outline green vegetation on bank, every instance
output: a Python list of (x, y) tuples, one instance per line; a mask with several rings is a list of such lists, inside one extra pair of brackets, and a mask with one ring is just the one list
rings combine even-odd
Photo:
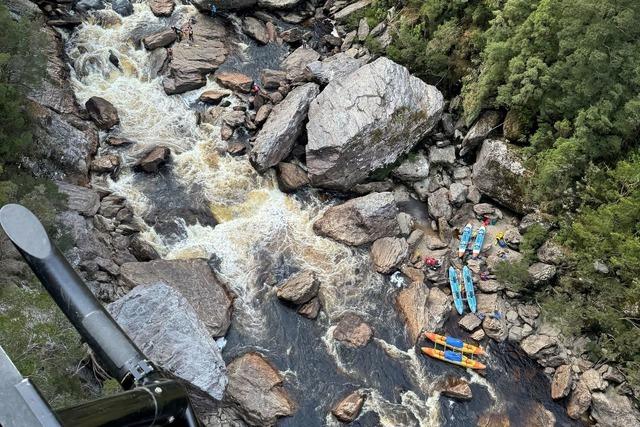
[[(541, 289), (532, 289), (526, 277), (526, 267), (536, 260), (535, 251), (547, 234), (534, 229), (525, 235), (523, 244), (524, 262), (502, 268), (499, 273), (515, 287), (527, 290), (533, 298), (545, 303), (547, 314), (578, 333), (585, 333), (592, 338), (591, 352), (594, 359), (617, 362), (639, 386), (640, 379), (640, 157), (637, 153), (640, 119), (640, 2), (633, 0), (408, 0), (377, 0), (363, 16), (379, 16), (382, 10), (396, 7), (396, 17), (393, 21), (394, 40), (385, 53), (428, 82), (437, 85), (451, 97), (462, 96), (462, 108), (459, 112), (470, 125), (484, 109), (497, 109), (505, 113), (504, 132), (514, 142), (524, 146), (528, 164), (535, 173), (528, 191), (542, 209), (554, 215), (559, 226), (556, 239), (570, 250), (557, 284)], [(596, 271), (597, 262), (607, 266)]]
[[(79, 364), (86, 354), (77, 333), (25, 265), (11, 258), (4, 257), (0, 261), (1, 265), (0, 290), (0, 343), (23, 375), (31, 378), (43, 393), (52, 406), (58, 407), (80, 402), (98, 394), (86, 381), (82, 381), (79, 374)], [(54, 231), (55, 213), (61, 209), (63, 201), (54, 184), (49, 181), (35, 178), (27, 171), (20, 167), (21, 156), (28, 151), (32, 143), (31, 124), (27, 110), (28, 102), (26, 96), (29, 88), (37, 86), (45, 77), (46, 57), (41, 54), (45, 51), (45, 41), (40, 30), (41, 22), (25, 17), (18, 21), (14, 20), (4, 4), (0, 4), (0, 206), (12, 202), (21, 203), (36, 213), (50, 233)], [(61, 234), (57, 232), (51, 235), (58, 238)]]

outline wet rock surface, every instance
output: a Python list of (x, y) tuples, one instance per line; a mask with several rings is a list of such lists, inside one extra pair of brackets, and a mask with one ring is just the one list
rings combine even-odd
[(229, 381), (226, 393), (229, 399), (238, 405), (240, 414), (243, 420), (250, 425), (259, 426), (272, 426), (276, 424), (278, 418), (291, 415), (295, 410), (295, 404), (283, 387), (283, 379), (280, 373), (261, 355), (257, 353), (248, 353), (233, 360), (228, 366), (228, 375)]
[(342, 317), (336, 326), (333, 332), (333, 338), (338, 341), (340, 341), (351, 347), (358, 348), (366, 346), (373, 335), (373, 331), (369, 325), (359, 316), (352, 313), (348, 313)]
[(357, 418), (361, 411), (365, 400), (365, 395), (359, 391), (355, 391), (338, 402), (332, 409), (332, 414), (340, 421), (346, 423), (351, 423)]

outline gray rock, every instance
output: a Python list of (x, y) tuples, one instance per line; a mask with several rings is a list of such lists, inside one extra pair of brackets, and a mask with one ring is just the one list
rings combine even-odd
[(540, 310), (537, 306), (533, 305), (526, 305), (520, 304), (517, 308), (518, 315), (528, 324), (535, 327), (536, 318), (537, 320), (540, 314)]
[(405, 322), (409, 338), (411, 343), (415, 343), (423, 330), (429, 331), (438, 330), (443, 326), (451, 311), (451, 300), (443, 291), (436, 287), (428, 288), (421, 282), (414, 282), (408, 287), (401, 290), (396, 297), (396, 305)]
[(582, 381), (586, 384), (590, 391), (602, 391), (606, 389), (608, 384), (607, 382), (603, 380), (601, 374), (595, 369), (592, 368), (587, 370), (583, 373), (581, 377), (581, 381)]
[(220, 20), (206, 19), (199, 19), (197, 24), (193, 26), (194, 43), (178, 43), (173, 46), (173, 58), (169, 65), (169, 74), (163, 81), (163, 86), (166, 93), (171, 94), (181, 93), (201, 87), (206, 85), (206, 75), (214, 72), (226, 60), (228, 40), (224, 25)]
[(232, 299), (228, 294), (224, 285), (214, 274), (205, 260), (197, 259), (190, 260), (158, 260), (147, 262), (137, 262), (123, 264), (120, 270), (121, 274), (120, 281), (123, 286), (130, 288), (146, 285), (164, 284), (179, 291), (189, 302), (199, 317), (205, 324), (211, 335), (216, 337), (225, 335), (231, 320)]
[(504, 289), (504, 285), (499, 282), (495, 280), (479, 280), (476, 284), (477, 288), (483, 292), (488, 293), (494, 293)]
[(423, 151), (420, 151), (414, 155), (408, 158), (404, 161), (392, 172), (393, 176), (401, 180), (409, 182), (419, 181), (425, 179), (429, 176), (430, 165), (429, 160)]
[(306, 69), (307, 65), (317, 60), (321, 57), (319, 53), (312, 49), (301, 46), (298, 48), (287, 57), (285, 59), (281, 64), (281, 68), (286, 71), (290, 73), (298, 73), (302, 72)]
[(298, 165), (290, 163), (280, 162), (277, 167), (278, 175), (278, 181), (282, 190), (286, 192), (292, 192), (309, 184), (309, 180), (305, 171)]
[(67, 207), (71, 210), (76, 211), (85, 216), (92, 216), (96, 214), (100, 206), (100, 199), (97, 192), (89, 188), (76, 186), (68, 183), (59, 182), (57, 185), (59, 192), (65, 195), (67, 199)]
[[(215, 5), (219, 11), (234, 11), (246, 9), (251, 8), (253, 9), (257, 4), (257, 0), (215, 0)], [(191, 3), (201, 12), (209, 14), (211, 8), (212, 0), (193, 0)]]
[(269, 36), (267, 32), (266, 26), (259, 20), (253, 17), (249, 16), (243, 19), (242, 24), (242, 28), (245, 33), (254, 39), (262, 44), (267, 44), (269, 41)]
[(147, 153), (136, 163), (136, 167), (140, 169), (145, 172), (152, 173), (157, 172), (161, 166), (165, 164), (169, 159), (171, 155), (171, 152), (169, 148), (164, 146), (156, 146)]
[(441, 188), (435, 192), (430, 194), (428, 198), (428, 209), (429, 213), (432, 217), (436, 219), (441, 217), (447, 220), (451, 219), (452, 213), (452, 209), (449, 203), (449, 191), (445, 188)]
[(288, 156), (303, 128), (303, 124), (311, 101), (317, 96), (319, 89), (315, 83), (308, 83), (291, 91), (284, 100), (273, 108), (267, 120), (258, 135), (251, 153), (251, 160), (258, 171), (263, 171), (277, 164)]
[(415, 223), (415, 219), (410, 215), (404, 212), (400, 212), (397, 217), (400, 229), (400, 233), (404, 236), (410, 235), (413, 230)]
[(456, 157), (455, 152), (455, 146), (448, 146), (443, 148), (439, 148), (435, 146), (431, 146), (429, 150), (429, 159), (432, 165), (451, 166), (455, 164)]
[(264, 69), (261, 74), (261, 80), (263, 88), (269, 90), (275, 90), (282, 86), (287, 85), (289, 82), (286, 72), (277, 70)]
[(500, 140), (485, 140), (479, 153), (476, 162), (473, 167), (473, 183), (480, 192), (512, 210), (522, 214), (530, 208), (525, 189), (525, 181), (529, 175), (514, 147)]
[(478, 204), (480, 202), (481, 198), (481, 194), (475, 186), (476, 185), (472, 185), (468, 187), (467, 200), (472, 203), (474, 204)]
[(592, 398), (591, 394), (587, 386), (581, 380), (573, 390), (569, 399), (567, 403), (567, 412), (569, 416), (573, 419), (579, 419), (589, 408), (591, 404)]
[(483, 328), (487, 336), (493, 339), (498, 342), (502, 342), (506, 340), (508, 336), (508, 329), (505, 321), (487, 317), (483, 321)]
[(144, 37), (142, 40), (146, 50), (153, 50), (158, 48), (167, 46), (174, 42), (177, 38), (176, 34), (173, 30), (169, 29), (165, 29), (158, 32), (149, 35)]
[(307, 164), (312, 183), (318, 186), (346, 190), (363, 181), (374, 171), (394, 162), (433, 128), (439, 119), (444, 105), (442, 94), (435, 88), (410, 75), (407, 69), (385, 58), (380, 58), (372, 63), (365, 65), (344, 78), (332, 81), (312, 103), (309, 109), (307, 156)]
[(538, 212), (533, 212), (524, 216), (521, 221), (519, 225), (519, 231), (522, 233), (526, 233), (532, 226), (537, 225), (541, 226), (545, 231), (549, 231), (553, 225), (553, 217), (549, 215)]
[(405, 238), (387, 237), (376, 240), (373, 244), (371, 250), (371, 255), (376, 271), (383, 274), (388, 274), (398, 267), (401, 263), (405, 261), (409, 255), (409, 248)]
[(335, 340), (343, 342), (354, 348), (360, 348), (366, 346), (373, 335), (373, 331), (369, 325), (358, 315), (351, 313), (346, 313), (340, 320), (333, 331), (333, 336)]
[(552, 265), (543, 263), (535, 263), (528, 268), (529, 274), (533, 283), (537, 285), (547, 283), (552, 280), (555, 276), (557, 271), (556, 267)]
[(495, 111), (484, 112), (467, 133), (462, 142), (462, 148), (460, 154), (464, 155), (472, 150), (480, 144), (490, 133), (493, 129), (497, 127), (500, 121), (500, 114)]
[(567, 254), (562, 246), (550, 239), (541, 245), (537, 252), (538, 259), (544, 263), (558, 265), (563, 264), (566, 260)]
[(380, 238), (394, 236), (399, 233), (397, 218), (398, 211), (392, 192), (374, 193), (361, 197), (352, 199), (340, 205), (330, 207), (315, 221), (313, 228), (317, 235), (325, 236), (349, 245), (356, 246), (372, 242)]
[(458, 400), (464, 401), (471, 400), (473, 396), (471, 388), (469, 382), (463, 378), (447, 377), (442, 383), (438, 385), (438, 389), (441, 390), (442, 394), (448, 397)]
[(357, 59), (351, 57), (342, 52), (324, 59), (323, 61), (314, 61), (308, 64), (306, 67), (309, 72), (319, 84), (325, 85), (336, 79), (340, 79), (345, 77), (357, 70), (367, 62), (363, 58)]
[(462, 184), (456, 182), (451, 184), (449, 188), (449, 199), (454, 206), (460, 206), (466, 201), (468, 192), (468, 187)]
[(93, 10), (100, 10), (105, 8), (105, 3), (101, 0), (80, 0), (76, 2), (73, 7), (76, 11), (81, 12), (87, 12)]
[(468, 313), (459, 320), (458, 323), (460, 327), (469, 332), (472, 332), (480, 326), (482, 322), (480, 318), (473, 313)]
[(519, 232), (517, 228), (518, 227), (510, 226), (505, 229), (503, 238), (509, 247), (515, 250), (519, 249), (519, 246), (522, 241), (522, 236)]
[(159, 366), (193, 385), (218, 400), (222, 398), (227, 382), (225, 365), (217, 345), (189, 302), (176, 290), (164, 284), (159, 283), (154, 285), (137, 287), (122, 298), (108, 306), (109, 312), (142, 351)]
[(351, 423), (359, 416), (366, 397), (364, 393), (360, 391), (355, 391), (344, 398), (333, 407), (331, 412), (338, 420), (344, 423)]
[(349, 16), (358, 11), (370, 5), (372, 0), (361, 0), (356, 2), (352, 3), (338, 11), (334, 16), (337, 21), (341, 21), (346, 20)]
[(265, 9), (290, 9), (294, 7), (299, 4), (301, 0), (258, 0), (258, 6)]
[(303, 304), (309, 301), (317, 295), (320, 285), (320, 283), (314, 272), (310, 270), (307, 270), (296, 274), (288, 279), (278, 287), (277, 294), (278, 298), (298, 305)]
[(521, 347), (529, 357), (535, 358), (539, 358), (541, 351), (550, 348), (556, 347), (557, 343), (556, 339), (546, 335), (530, 335), (521, 342)]
[(261, 124), (265, 122), (270, 114), (273, 108), (274, 107), (270, 104), (265, 104), (260, 107), (256, 113), (256, 115), (255, 120), (256, 124)]
[(640, 425), (640, 413), (629, 398), (612, 392), (605, 393), (592, 393), (592, 407), (591, 416), (597, 421), (599, 426), (606, 427), (627, 427), (635, 425)]
[(97, 127), (103, 130), (107, 130), (119, 124), (120, 120), (116, 109), (110, 102), (103, 98), (95, 96), (89, 99), (85, 104), (87, 111)]
[(171, 16), (175, 8), (175, 0), (147, 0), (148, 3), (153, 14), (160, 17), (166, 17)]
[(571, 387), (573, 383), (573, 373), (570, 365), (562, 365), (556, 369), (552, 380), (551, 389), (551, 395), (552, 399), (556, 400), (561, 399), (567, 396), (571, 390)]
[(130, 242), (130, 250), (132, 254), (137, 260), (142, 262), (155, 260), (160, 258), (160, 256), (153, 246), (137, 235), (133, 236)]
[(321, 308), (321, 304), (318, 298), (313, 298), (309, 301), (298, 308), (297, 313), (304, 317), (311, 319), (315, 319), (318, 315)]
[(253, 79), (249, 76), (245, 74), (237, 72), (227, 71), (222, 72), (215, 73), (215, 79), (220, 85), (235, 91), (243, 93), (248, 93), (252, 90)]
[(370, 29), (367, 20), (367, 18), (361, 18), (358, 28), (357, 32), (357, 36), (360, 41), (365, 41), (368, 35), (369, 35)]
[(596, 260), (593, 264), (594, 270), (595, 271), (601, 274), (607, 274), (610, 272), (609, 268), (605, 263), (600, 260)]
[(278, 418), (292, 415), (295, 410), (295, 404), (283, 387), (283, 378), (279, 371), (261, 355), (257, 353), (247, 353), (233, 360), (228, 367), (229, 383), (226, 392), (226, 396), (237, 405), (242, 419), (248, 424), (254, 426), (275, 426)]
[(134, 9), (132, 4), (130, 0), (111, 0), (112, 9), (120, 15), (124, 17), (129, 16), (133, 13)]
[(116, 171), (120, 166), (121, 161), (119, 156), (115, 155), (103, 155), (105, 156), (96, 157), (91, 163), (90, 168), (92, 172), (99, 173), (111, 173)]

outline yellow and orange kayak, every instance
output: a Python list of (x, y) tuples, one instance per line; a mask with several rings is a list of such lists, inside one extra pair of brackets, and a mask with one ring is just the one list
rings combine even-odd
[(453, 337), (441, 335), (429, 332), (425, 332), (425, 337), (433, 342), (465, 353), (477, 355), (484, 355), (485, 351), (480, 347), (465, 343), (461, 340)]
[(481, 370), (486, 368), (486, 366), (480, 362), (469, 358), (459, 353), (452, 351), (448, 350), (444, 350), (444, 351), (428, 347), (422, 347), (421, 350), (423, 353), (433, 358), (448, 362), (462, 367)]

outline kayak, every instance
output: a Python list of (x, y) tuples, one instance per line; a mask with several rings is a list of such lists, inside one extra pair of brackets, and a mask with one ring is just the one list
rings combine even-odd
[(461, 289), (459, 281), (458, 276), (457, 270), (452, 267), (449, 267), (449, 279), (452, 293), (454, 300), (454, 304), (457, 311), (462, 316), (464, 309), (461, 294)]
[(485, 226), (481, 226), (478, 231), (476, 237), (473, 247), (473, 256), (476, 257), (479, 255), (482, 249), (484, 243), (484, 239), (486, 234), (486, 230)]
[(467, 368), (476, 369), (484, 369), (487, 367), (480, 362), (472, 359), (459, 353), (453, 351), (447, 350), (439, 350), (428, 347), (422, 347), (421, 350), (423, 353), (431, 357)]
[(460, 339), (448, 336), (445, 336), (429, 332), (425, 332), (425, 337), (435, 343), (445, 346), (453, 348), (464, 353), (479, 355), (485, 354), (484, 350), (480, 347), (465, 343)]
[(458, 256), (461, 257), (465, 254), (469, 243), (471, 239), (472, 233), (473, 228), (471, 224), (468, 223), (464, 228), (462, 234), (460, 238), (459, 250), (458, 251)]
[(466, 296), (467, 303), (472, 313), (476, 313), (477, 309), (476, 297), (475, 296), (473, 277), (470, 269), (465, 265), (462, 272)]

